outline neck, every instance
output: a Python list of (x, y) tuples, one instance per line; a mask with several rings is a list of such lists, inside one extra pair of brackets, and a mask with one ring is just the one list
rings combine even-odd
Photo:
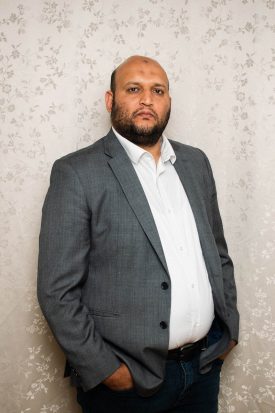
[(143, 149), (147, 151), (152, 154), (153, 157), (157, 165), (157, 163), (160, 157), (161, 153), (161, 147), (162, 139), (160, 138), (156, 144), (152, 146), (138, 145), (139, 146)]

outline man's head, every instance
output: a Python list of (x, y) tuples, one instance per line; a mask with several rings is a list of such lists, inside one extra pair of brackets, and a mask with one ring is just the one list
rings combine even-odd
[(166, 73), (157, 61), (143, 56), (132, 56), (126, 60), (112, 73), (111, 80), (111, 89), (106, 92), (105, 98), (107, 110), (110, 112), (113, 127), (124, 137), (136, 144), (143, 146), (153, 146), (159, 139), (168, 122), (170, 114), (171, 100), (169, 93), (169, 83)]

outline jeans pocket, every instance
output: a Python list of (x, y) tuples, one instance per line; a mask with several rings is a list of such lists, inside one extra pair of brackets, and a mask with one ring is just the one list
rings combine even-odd
[(216, 367), (221, 368), (224, 362), (225, 361), (219, 358), (215, 358), (217, 359), (213, 360), (212, 364), (214, 368), (216, 365)]
[(134, 387), (127, 389), (115, 390), (117, 389), (112, 389), (104, 384), (102, 384), (102, 390), (113, 393), (114, 394), (118, 394), (123, 395), (135, 393), (135, 389)]

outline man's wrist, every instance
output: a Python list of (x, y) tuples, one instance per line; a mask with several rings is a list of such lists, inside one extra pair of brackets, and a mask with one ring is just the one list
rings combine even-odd
[(122, 363), (118, 369), (111, 375), (105, 379), (102, 383), (113, 390), (127, 390), (132, 388), (133, 386), (133, 380), (130, 372), (126, 364)]
[(121, 370), (121, 369), (123, 365), (122, 362), (119, 367), (110, 375), (101, 382), (104, 384), (109, 384), (107, 383), (111, 382), (116, 379), (116, 378)]

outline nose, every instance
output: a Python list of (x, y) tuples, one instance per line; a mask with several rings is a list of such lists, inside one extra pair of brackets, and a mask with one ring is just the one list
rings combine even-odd
[(153, 102), (152, 103), (152, 98), (151, 91), (149, 90), (144, 90), (141, 95), (140, 100), (140, 104), (144, 105), (145, 106), (151, 106)]

